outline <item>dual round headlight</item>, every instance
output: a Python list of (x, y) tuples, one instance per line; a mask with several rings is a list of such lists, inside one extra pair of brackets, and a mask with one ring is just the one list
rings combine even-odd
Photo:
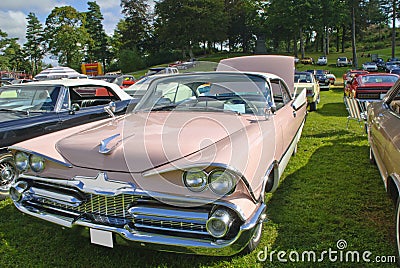
[(15, 160), (15, 164), (18, 170), (23, 171), (25, 171), (29, 169), (29, 168), (33, 171), (38, 173), (39, 172), (43, 171), (45, 167), (45, 159), (41, 156), (33, 154), (28, 154), (24, 152), (20, 152), (16, 153), (14, 158)]
[(215, 193), (219, 195), (225, 195), (230, 194), (234, 191), (237, 181), (237, 177), (233, 174), (225, 169), (216, 169), (208, 173), (203, 170), (198, 168), (188, 170), (183, 173), (183, 181), (186, 187), (190, 190), (195, 192), (199, 192), (204, 190), (207, 186)]

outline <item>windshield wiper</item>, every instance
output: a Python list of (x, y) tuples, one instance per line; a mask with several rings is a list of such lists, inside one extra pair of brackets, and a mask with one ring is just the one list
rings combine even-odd
[[(228, 109), (223, 109), (215, 107), (210, 106), (200, 107), (190, 106), (192, 107), (182, 107), (181, 111), (182, 110), (186, 110), (185, 109), (189, 110), (193, 110), (202, 112), (213, 111), (229, 113), (233, 113), (239, 115), (241, 115), (241, 113), (237, 111)], [(177, 108), (181, 108), (179, 105)]]
[(153, 111), (167, 111), (172, 110), (178, 106), (175, 104), (167, 104), (169, 105), (157, 106), (154, 107), (150, 110)]

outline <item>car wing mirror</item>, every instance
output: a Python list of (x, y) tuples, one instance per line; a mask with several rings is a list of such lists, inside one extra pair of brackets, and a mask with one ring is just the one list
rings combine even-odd
[(272, 102), (270, 100), (264, 110), (264, 115), (266, 120), (270, 120), (269, 119), (276, 111), (276, 105)]
[(116, 104), (115, 102), (111, 102), (106, 106), (104, 108), (105, 112), (107, 112), (110, 116), (111, 117), (114, 119), (115, 118)]
[(307, 98), (306, 97), (306, 88), (304, 88), (295, 98), (292, 104), (292, 106), (295, 111), (299, 110), (302, 106), (306, 105)]
[(74, 113), (80, 110), (80, 108), (79, 104), (75, 103), (74, 103), (71, 105), (70, 114), (76, 114)]

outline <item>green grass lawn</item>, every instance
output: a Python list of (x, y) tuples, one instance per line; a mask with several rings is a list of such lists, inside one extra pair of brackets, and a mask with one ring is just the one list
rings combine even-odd
[(319, 254), (330, 249), (337, 250), (337, 240), (344, 239), (348, 246), (342, 251), (369, 251), (373, 254), (369, 258), (373, 261), (376, 256), (396, 256), (393, 204), (387, 196), (377, 168), (369, 164), (367, 138), (359, 124), (354, 121), (350, 122), (350, 128), (346, 129), (347, 115), (342, 98), (342, 88), (321, 92), (321, 102), (318, 106), (318, 110), (309, 114), (298, 148), (298, 153), (290, 161), (284, 175), (284, 179), (276, 192), (268, 196), (268, 208), (267, 212), (269, 221), (265, 223), (262, 240), (257, 250), (245, 256), (239, 255), (231, 257), (207, 257), (149, 251), (143, 248), (130, 248), (118, 245), (112, 249), (91, 245), (86, 230), (78, 229), (63, 229), (55, 225), (19, 213), (10, 200), (0, 201), (0, 267), (288, 267), (396, 267), (396, 265), (359, 262), (330, 262), (328, 255), (321, 263), (305, 262), (294, 262), (282, 263), (278, 261), (277, 254), (273, 255), (273, 261), (260, 262), (257, 258), (261, 250), (268, 249), (268, 253), (282, 251), (287, 252), (296, 251), (300, 254), (305, 251), (314, 251)]

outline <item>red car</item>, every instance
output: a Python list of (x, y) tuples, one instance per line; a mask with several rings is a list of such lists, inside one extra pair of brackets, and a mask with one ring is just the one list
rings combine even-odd
[(347, 85), (345, 89), (345, 94), (359, 99), (368, 100), (378, 100), (383, 98), (386, 93), (395, 83), (398, 79), (399, 75), (395, 74), (381, 73), (370, 73), (366, 74), (362, 74), (355, 76), (352, 80), (347, 82)]
[(343, 77), (344, 88), (346, 89), (347, 82), (351, 81), (356, 75), (363, 74), (367, 74), (368, 72), (369, 71), (361, 70), (348, 70), (347, 72), (343, 74), (342, 79)]

